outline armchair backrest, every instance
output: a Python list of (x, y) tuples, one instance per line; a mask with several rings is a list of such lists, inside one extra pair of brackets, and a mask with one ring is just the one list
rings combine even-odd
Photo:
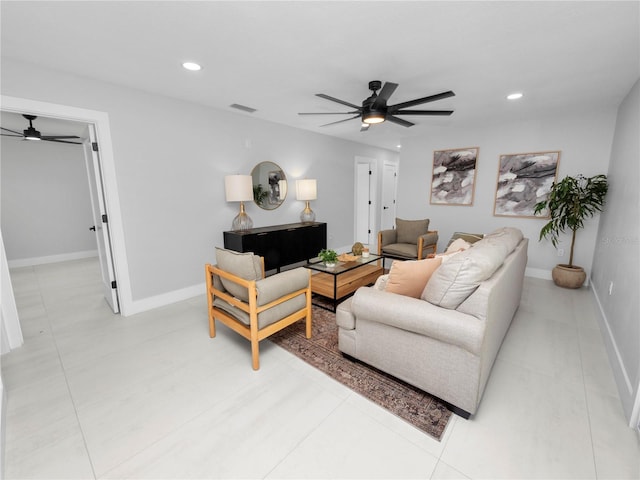
[[(217, 267), (221, 270), (228, 272), (232, 275), (249, 281), (264, 278), (264, 259), (252, 253), (241, 253), (217, 247), (216, 252)], [(247, 287), (234, 282), (230, 277), (220, 276), (219, 278), (224, 289), (234, 296), (246, 302), (249, 298)]]

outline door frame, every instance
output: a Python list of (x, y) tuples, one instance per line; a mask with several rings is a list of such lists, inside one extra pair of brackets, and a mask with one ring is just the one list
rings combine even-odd
[(377, 210), (377, 178), (378, 162), (375, 158), (356, 156), (354, 162), (354, 241), (357, 241), (356, 235), (357, 217), (358, 208), (356, 203), (358, 196), (357, 188), (358, 184), (357, 179), (358, 165), (367, 164), (371, 173), (369, 177), (369, 199), (370, 203), (369, 212), (369, 226), (371, 231), (370, 236), (369, 246), (372, 252), (377, 251), (377, 220), (376, 216)]
[[(393, 199), (393, 204), (391, 208), (393, 209), (393, 227), (391, 228), (396, 228), (395, 223), (395, 219), (397, 215), (397, 186), (399, 170), (399, 164), (394, 162), (385, 161), (382, 166), (381, 193), (381, 203), (383, 202), (385, 194), (385, 187), (389, 189), (389, 185), (385, 185), (384, 178), (385, 180), (385, 170), (387, 166), (393, 167), (395, 175), (394, 180), (391, 186)], [(382, 222), (384, 214), (383, 210), (380, 210), (380, 224), (382, 229)]]
[(105, 207), (108, 217), (110, 228), (110, 235), (114, 267), (118, 290), (121, 314), (126, 317), (132, 306), (131, 284), (129, 275), (120, 202), (118, 192), (109, 118), (107, 113), (99, 111), (15, 97), (0, 95), (0, 110), (22, 114), (30, 114), (85, 123), (94, 125), (101, 156), (101, 169), (105, 199)]

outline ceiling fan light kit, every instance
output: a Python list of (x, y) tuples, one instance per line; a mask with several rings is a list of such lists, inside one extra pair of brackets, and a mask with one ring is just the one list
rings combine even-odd
[(0, 129), (4, 131), (11, 132), (11, 134), (2, 133), (1, 136), (21, 137), (25, 140), (34, 141), (39, 141), (41, 140), (62, 143), (81, 145), (81, 142), (75, 142), (65, 140), (67, 139), (80, 139), (80, 137), (71, 135), (48, 135), (44, 136), (37, 130), (33, 126), (33, 121), (38, 117), (34, 115), (23, 114), (22, 116), (29, 121), (29, 127), (22, 132), (22, 133), (2, 127)]
[(378, 80), (369, 82), (369, 88), (373, 93), (363, 101), (361, 106), (324, 94), (316, 94), (318, 97), (356, 109), (348, 112), (325, 112), (311, 113), (303, 112), (298, 115), (318, 115), (337, 114), (356, 115), (349, 118), (322, 125), (327, 126), (336, 124), (359, 118), (362, 124), (361, 131), (367, 131), (370, 125), (382, 123), (388, 121), (408, 128), (415, 124), (397, 117), (400, 115), (414, 115), (447, 116), (452, 114), (453, 110), (404, 110), (406, 108), (455, 96), (453, 90), (393, 105), (387, 105), (387, 101), (399, 85), (388, 81), (382, 87), (382, 82)]

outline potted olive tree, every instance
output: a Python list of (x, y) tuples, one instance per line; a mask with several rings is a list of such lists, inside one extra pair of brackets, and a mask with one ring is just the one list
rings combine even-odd
[(548, 209), (550, 221), (543, 226), (540, 232), (539, 240), (546, 238), (550, 239), (554, 247), (557, 247), (560, 235), (568, 228), (571, 232), (571, 244), (568, 264), (559, 264), (552, 270), (552, 278), (557, 285), (567, 288), (578, 288), (582, 286), (586, 278), (586, 274), (583, 268), (573, 265), (574, 247), (577, 230), (584, 227), (585, 219), (592, 217), (602, 209), (608, 189), (607, 175), (598, 175), (587, 178), (580, 174), (575, 177), (567, 176), (559, 182), (554, 182), (546, 200), (540, 202), (535, 205), (535, 214), (541, 213)]

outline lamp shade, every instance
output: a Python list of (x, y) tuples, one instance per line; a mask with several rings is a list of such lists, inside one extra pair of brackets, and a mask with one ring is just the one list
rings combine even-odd
[(296, 180), (296, 199), (299, 200), (306, 201), (313, 200), (317, 199), (317, 181), (314, 179), (302, 179), (300, 180)]
[(251, 175), (230, 175), (225, 177), (225, 193), (227, 202), (238, 201), (249, 201), (253, 199), (253, 183)]

